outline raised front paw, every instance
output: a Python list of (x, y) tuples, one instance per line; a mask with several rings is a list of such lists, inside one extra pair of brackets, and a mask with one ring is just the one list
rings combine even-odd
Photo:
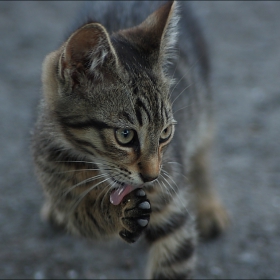
[(123, 227), (119, 234), (126, 242), (131, 243), (135, 242), (139, 237), (143, 231), (147, 226), (149, 222), (151, 210), (150, 202), (149, 202), (143, 189), (137, 189), (125, 196), (123, 200), (120, 205), (122, 208), (122, 212), (121, 223)]

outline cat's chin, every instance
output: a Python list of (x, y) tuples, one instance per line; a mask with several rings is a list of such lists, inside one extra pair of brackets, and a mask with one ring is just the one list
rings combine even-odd
[(114, 190), (113, 191), (110, 195), (110, 202), (114, 205), (119, 205), (125, 196), (131, 192), (138, 188), (141, 188), (141, 186), (123, 185)]

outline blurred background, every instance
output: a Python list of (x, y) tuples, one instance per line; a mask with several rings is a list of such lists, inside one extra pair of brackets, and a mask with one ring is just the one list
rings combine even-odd
[[(253, 279), (275, 279), (280, 277), (280, 83), (280, 1), (196, 1), (192, 3), (195, 12), (200, 18), (210, 49), (213, 70), (212, 77), (212, 85), (215, 101), (217, 135), (212, 158), (214, 175), (220, 194), (230, 213), (232, 224), (228, 231), (220, 238), (212, 242), (200, 244), (198, 250), (197, 278), (204, 279)], [(31, 278), (36, 279), (71, 278), (97, 279), (116, 278), (142, 278), (146, 259), (145, 246), (141, 242), (130, 246), (120, 242), (104, 244), (77, 238), (55, 231), (40, 220), (39, 212), (43, 199), (42, 191), (35, 178), (30, 153), (30, 135), (37, 113), (37, 107), (41, 94), (41, 64), (46, 54), (54, 50), (60, 45), (81, 4), (74, 1), (0, 1), (0, 227), (0, 278)]]

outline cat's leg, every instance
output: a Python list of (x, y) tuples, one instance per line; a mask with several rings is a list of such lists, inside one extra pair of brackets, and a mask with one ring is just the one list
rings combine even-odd
[(152, 200), (151, 199), (152, 212), (149, 225), (146, 231), (146, 238), (150, 246), (150, 249), (148, 263), (148, 271), (147, 273), (148, 279), (192, 279), (193, 270), (195, 265), (195, 259), (196, 235), (193, 220), (184, 206), (186, 206), (186, 201), (184, 201), (184, 196), (179, 191), (178, 196), (175, 195), (166, 200), (166, 205), (161, 208), (155, 208)]
[(210, 171), (209, 152), (209, 145), (205, 145), (204, 147), (199, 149), (191, 159), (191, 166), (189, 176), (189, 178), (193, 187), (194, 199), (194, 205), (197, 212), (197, 225), (200, 235), (203, 239), (207, 239), (215, 237), (224, 231), (227, 226), (229, 222), (229, 218), (227, 213), (225, 209), (221, 203), (213, 185)]

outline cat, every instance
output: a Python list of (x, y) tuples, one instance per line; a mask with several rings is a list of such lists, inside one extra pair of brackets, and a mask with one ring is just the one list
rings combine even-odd
[[(119, 237), (129, 243), (136, 242), (141, 235), (150, 246), (146, 277), (156, 279), (188, 279), (193, 277), (196, 256), (195, 251), (199, 232), (201, 237), (208, 238), (223, 232), (228, 223), (228, 216), (213, 187), (208, 157), (213, 137), (211, 94), (209, 83), (210, 68), (206, 44), (199, 26), (187, 2), (172, 1), (92, 1), (86, 11), (91, 14), (83, 24), (71, 33), (59, 49), (47, 55), (43, 63), (42, 72), (43, 95), (37, 121), (33, 132), (32, 149), (36, 172), (44, 191), (46, 200), (42, 210), (43, 217), (75, 234), (90, 238), (110, 238)], [(198, 217), (195, 221), (191, 208), (196, 211)]]

